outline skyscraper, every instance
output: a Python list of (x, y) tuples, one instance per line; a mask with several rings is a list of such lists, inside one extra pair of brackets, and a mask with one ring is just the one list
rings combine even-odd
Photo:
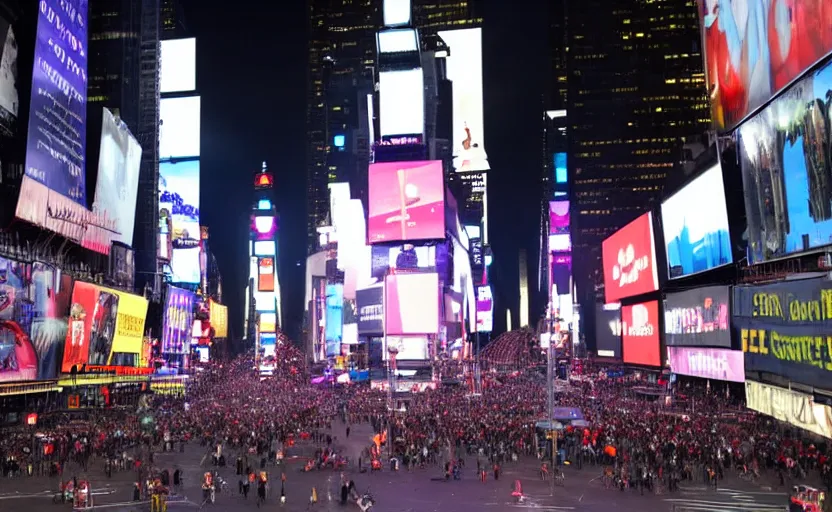
[(582, 256), (576, 259), (574, 268), (579, 295), (583, 300), (594, 301), (596, 286), (601, 284), (600, 260), (602, 240), (651, 206), (660, 196), (667, 176), (680, 166), (685, 141), (707, 131), (710, 121), (703, 69), (695, 0), (669, 0), (662, 2), (582, 0), (568, 2), (566, 8), (567, 83), (568, 157), (567, 165), (571, 188), (574, 251)]
[(186, 26), (181, 0), (159, 0), (159, 13), (161, 36), (164, 39), (168, 39), (177, 38), (185, 36)]

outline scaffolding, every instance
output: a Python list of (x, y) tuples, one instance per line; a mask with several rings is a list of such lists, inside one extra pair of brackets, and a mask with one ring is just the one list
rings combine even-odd
[(142, 149), (137, 208), (137, 229), (140, 236), (136, 254), (137, 278), (138, 286), (143, 287), (146, 296), (155, 301), (161, 301), (161, 273), (157, 256), (158, 252), (158, 232), (159, 228), (158, 209), (160, 94), (160, 0), (142, 0), (140, 43), (140, 80), (138, 136)]

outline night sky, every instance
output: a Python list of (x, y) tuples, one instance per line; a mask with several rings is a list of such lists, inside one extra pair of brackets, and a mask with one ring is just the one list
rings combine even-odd
[[(304, 1), (226, 3), (184, 0), (186, 27), (197, 40), (197, 87), (202, 96), (201, 196), (203, 223), (210, 227), (211, 245), (223, 276), (224, 301), (230, 306), (232, 336), (241, 337), (247, 268), (246, 257), (252, 174), (264, 159), (276, 176), (276, 203), (281, 219), (278, 246), (285, 331), (298, 342), (302, 326), (306, 248), (305, 211), (305, 128), (307, 33)], [(542, 132), (543, 96), (547, 74), (546, 31), (543, 0), (523, 3), (527, 10), (518, 13), (515, 4), (502, 0), (484, 0), (484, 79), (486, 146), (492, 168), (488, 178), (490, 237), (495, 258), (492, 270), (495, 298), (495, 334), (505, 330), (505, 309), (510, 306), (515, 328), (518, 320), (518, 249), (526, 248), (530, 258), (529, 287), (536, 287), (539, 225), (539, 179), (542, 162)], [(532, 323), (536, 313), (544, 304), (532, 304)]]

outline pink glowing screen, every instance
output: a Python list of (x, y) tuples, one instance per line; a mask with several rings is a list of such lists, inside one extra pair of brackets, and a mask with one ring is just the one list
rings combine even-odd
[(385, 330), (387, 335), (434, 334), (438, 332), (439, 315), (439, 286), (438, 273), (415, 273), (413, 274), (392, 274), (387, 276), (385, 280)]
[(391, 162), (371, 164), (369, 168), (369, 205), (368, 238), (370, 243), (393, 242), (398, 241), (440, 239), (445, 237), (444, 204), (444, 186), (442, 161), (414, 161), (412, 162)]

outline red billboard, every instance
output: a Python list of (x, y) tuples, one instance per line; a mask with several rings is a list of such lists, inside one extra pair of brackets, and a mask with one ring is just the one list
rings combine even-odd
[(656, 259), (655, 241), (652, 218), (652, 213), (648, 212), (623, 227), (602, 242), (602, 256), (605, 291), (605, 302), (609, 304), (620, 301), (620, 299), (657, 291), (659, 287)]
[(371, 164), (369, 168), (369, 203), (368, 238), (370, 243), (391, 242), (399, 241), (441, 239), (445, 238), (445, 211), (443, 170), (441, 161), (415, 161), (411, 162), (392, 162)]
[(649, 366), (661, 366), (659, 323), (659, 301), (650, 301), (644, 303), (626, 306), (622, 306), (621, 311), (623, 359), (625, 363)]

